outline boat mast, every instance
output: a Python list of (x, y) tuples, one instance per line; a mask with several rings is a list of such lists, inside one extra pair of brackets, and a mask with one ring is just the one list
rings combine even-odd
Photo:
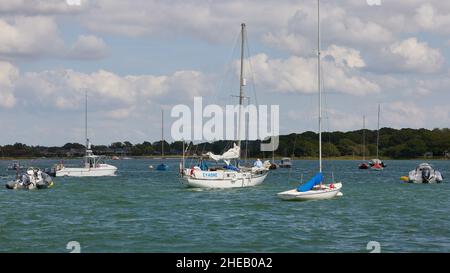
[(246, 27), (245, 23), (241, 23), (241, 55), (240, 76), (240, 85), (239, 104), (239, 108), (238, 135), (238, 145), (240, 149), (241, 147), (241, 125), (242, 119), (241, 114), (242, 116), (242, 111), (244, 95), (244, 84), (245, 86), (243, 73), (244, 71), (244, 53), (245, 33), (245, 27)]
[(164, 110), (161, 110), (161, 120), (162, 118), (161, 127), (161, 153), (163, 160), (164, 158)]
[(86, 88), (85, 90), (85, 141), (86, 141), (85, 166), (87, 166), (89, 162), (88, 161), (88, 157), (87, 157), (90, 153), (90, 146), (88, 136), (88, 92)]
[(318, 18), (318, 33), (317, 37), (318, 49), (318, 55), (317, 53), (318, 61), (318, 83), (319, 103), (319, 116), (318, 120), (319, 124), (319, 171), (322, 172), (322, 100), (321, 79), (321, 50), (320, 23), (320, 0), (317, 1), (318, 6), (318, 10), (317, 14)]
[(365, 148), (366, 150), (365, 145), (365, 114), (363, 117), (363, 161), (365, 161)]
[(85, 135), (86, 145), (86, 149), (88, 149), (89, 142), (88, 137), (87, 127), (88, 117), (88, 94), (86, 89), (85, 92)]
[(380, 104), (378, 104), (378, 113), (377, 130), (377, 145), (376, 154), (376, 158), (379, 159), (379, 133), (380, 127), (379, 129), (380, 125)]
[(272, 146), (272, 164), (275, 164), (274, 149), (274, 128), (273, 130), (274, 126), (274, 122), (272, 118), (271, 121), (272, 119), (272, 124), (271, 128), (272, 132), (272, 140), (271, 138)]

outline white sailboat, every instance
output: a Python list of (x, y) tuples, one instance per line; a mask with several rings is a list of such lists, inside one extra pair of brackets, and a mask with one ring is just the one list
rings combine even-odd
[[(162, 134), (161, 141), (161, 155), (163, 161), (164, 159), (164, 141), (165, 143), (164, 136), (164, 112), (165, 111), (161, 110), (161, 120), (162, 118), (161, 125), (161, 136)], [(168, 166), (168, 165), (164, 163), (160, 163), (156, 168), (156, 170), (161, 171), (167, 171), (169, 167)]]
[[(242, 118), (241, 115), (241, 111), (239, 111), (238, 124), (238, 145), (234, 144), (228, 151), (221, 155), (216, 155), (210, 152), (206, 153), (204, 156), (216, 162), (222, 162), (226, 165), (219, 167), (209, 168), (202, 159), (199, 165), (189, 168), (184, 168), (184, 160), (182, 163), (181, 179), (182, 183), (188, 187), (199, 188), (225, 188), (248, 187), (259, 185), (264, 181), (268, 174), (268, 167), (260, 166), (256, 166), (251, 168), (247, 167), (240, 167), (237, 163), (236, 166), (231, 164), (231, 160), (238, 161), (241, 153), (240, 149), (241, 145), (240, 132)], [(241, 36), (242, 40), (241, 47), (240, 87), (239, 104), (241, 108), (243, 104), (245, 80), (243, 75), (244, 69), (244, 52), (245, 30), (246, 25), (242, 23)]]
[(319, 171), (311, 180), (295, 189), (278, 193), (278, 197), (284, 200), (293, 201), (323, 200), (333, 198), (337, 196), (342, 196), (341, 190), (342, 188), (342, 183), (335, 183), (333, 180), (332, 183), (327, 185), (323, 184), (324, 178), (322, 170), (322, 101), (321, 78), (321, 58), (320, 35), (320, 0), (318, 0), (318, 64), (318, 86), (319, 108), (319, 119), (318, 117), (319, 125)]
[(377, 134), (376, 153), (376, 158), (369, 161), (369, 164), (372, 170), (380, 171), (384, 169), (385, 165), (379, 158), (379, 141), (380, 123), (380, 104), (378, 104), (378, 109)]
[(110, 176), (114, 176), (117, 170), (117, 167), (104, 163), (104, 157), (95, 155), (94, 154), (91, 148), (91, 144), (88, 138), (87, 133), (88, 110), (87, 97), (87, 93), (86, 91), (85, 100), (85, 130), (86, 148), (86, 152), (84, 158), (84, 162), (83, 166), (79, 167), (67, 167), (62, 164), (58, 164), (55, 168), (55, 175), (58, 177), (64, 176), (73, 177), (89, 177)]
[(358, 167), (360, 169), (369, 169), (369, 164), (366, 163), (366, 158), (365, 154), (366, 150), (365, 137), (365, 116), (363, 116), (363, 130), (362, 134), (363, 152), (363, 162), (360, 163)]

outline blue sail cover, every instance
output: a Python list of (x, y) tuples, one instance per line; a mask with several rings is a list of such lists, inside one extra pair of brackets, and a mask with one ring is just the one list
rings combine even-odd
[(199, 165), (200, 169), (203, 171), (207, 171), (208, 169), (208, 167), (205, 161), (203, 160), (202, 159)]
[(305, 192), (310, 190), (315, 186), (319, 184), (323, 181), (323, 174), (319, 172), (311, 179), (306, 183), (302, 185), (300, 185), (297, 189), (297, 191), (301, 192)]
[(235, 167), (237, 166), (229, 165), (225, 165), (224, 168), (225, 169), (236, 171), (239, 171), (239, 168)]

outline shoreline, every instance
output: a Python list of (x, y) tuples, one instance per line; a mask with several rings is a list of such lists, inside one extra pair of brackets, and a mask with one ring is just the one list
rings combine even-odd
[[(70, 160), (83, 159), (83, 157), (21, 157), (4, 157), (0, 159), (0, 161), (10, 161), (33, 160), (40, 160), (38, 159), (47, 160), (59, 160), (57, 161), (66, 160)], [(346, 161), (362, 161), (368, 162), (373, 158), (366, 158), (366, 159), (355, 157), (344, 156), (340, 157), (324, 157), (323, 160)], [(405, 158), (397, 159), (385, 157), (382, 157), (382, 160), (390, 161), (415, 160), (422, 160), (449, 161), (450, 159), (442, 157), (436, 158)], [(117, 161), (137, 159), (162, 159), (161, 156), (130, 156), (129, 159), (119, 158), (121, 159), (115, 160), (111, 159), (111, 157), (106, 157), (105, 160), (112, 161)], [(299, 160), (297, 161), (306, 160), (317, 160), (317, 157), (290, 157), (291, 160)], [(166, 156), (164, 159), (172, 160), (177, 159), (182, 159), (182, 156)], [(275, 157), (275, 161), (278, 162), (285, 157)], [(199, 159), (199, 157), (190, 157), (186, 156), (185, 159)], [(250, 157), (246, 160), (256, 160), (258, 157)], [(271, 161), (271, 158), (259, 158), (263, 161), (267, 160)]]

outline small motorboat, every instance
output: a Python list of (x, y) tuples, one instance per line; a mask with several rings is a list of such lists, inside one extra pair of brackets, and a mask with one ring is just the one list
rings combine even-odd
[(411, 183), (440, 183), (443, 181), (443, 177), (441, 173), (433, 168), (430, 164), (426, 163), (421, 163), (423, 164), (418, 165), (415, 170), (410, 171), (408, 177), (408, 182)]
[(342, 187), (342, 183), (332, 183), (328, 185), (322, 184), (323, 180), (323, 173), (317, 173), (311, 180), (295, 189), (283, 192), (277, 194), (279, 198), (288, 201), (299, 201), (322, 200), (329, 199), (344, 195), (340, 192)]
[(46, 189), (52, 187), (54, 184), (52, 178), (46, 173), (42, 171), (39, 168), (31, 167), (27, 169), (26, 173), (22, 174), (23, 175), (18, 175), (16, 179), (7, 183), (6, 186), (7, 189), (23, 189), (27, 190), (40, 189)]
[(162, 163), (160, 164), (156, 167), (157, 172), (158, 171), (167, 171), (168, 169), (169, 168), (167, 164)]
[(365, 162), (363, 162), (359, 164), (358, 168), (361, 169), (369, 169), (369, 165)]
[(111, 159), (114, 160), (119, 160), (121, 159), (117, 156), (112, 156)]
[(371, 161), (370, 159), (369, 165), (372, 170), (376, 170), (378, 171), (382, 170), (387, 166), (379, 159), (372, 159)]
[(292, 167), (292, 163), (290, 158), (286, 157), (284, 158), (282, 158), (280, 163), (279, 166), (281, 168), (290, 168)]

